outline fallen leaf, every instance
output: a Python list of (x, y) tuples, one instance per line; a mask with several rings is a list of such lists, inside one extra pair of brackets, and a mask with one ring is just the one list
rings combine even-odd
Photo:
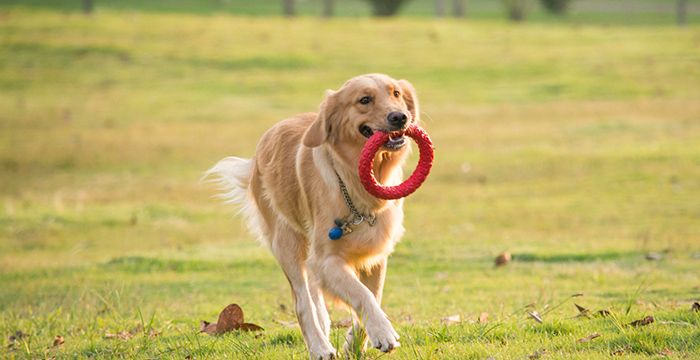
[(239, 330), (244, 331), (263, 331), (264, 329), (258, 325), (251, 323), (244, 323), (240, 325)]
[(668, 357), (669, 356), (673, 355), (674, 352), (671, 350), (667, 348), (664, 348), (663, 350), (659, 352), (659, 355)]
[(500, 254), (495, 258), (495, 266), (498, 267), (504, 266), (509, 263), (512, 259), (512, 255), (508, 252), (504, 252)]
[(216, 330), (217, 325), (216, 323), (212, 324), (206, 321), (202, 320), (200, 323), (200, 332), (202, 332), (206, 333), (210, 335), (215, 335), (217, 328)]
[(599, 310), (595, 312), (595, 316), (602, 317), (606, 317), (611, 315), (610, 311), (605, 309), (601, 310)]
[(452, 315), (444, 317), (441, 320), (442, 323), (446, 325), (457, 324), (461, 322), (461, 316), (457, 314), (456, 315)]
[(542, 356), (546, 354), (546, 349), (540, 349), (536, 351), (528, 356), (529, 359), (538, 359), (542, 357)]
[(630, 323), (629, 325), (635, 327), (639, 327), (648, 325), (654, 322), (655, 320), (653, 316), (650, 315), (642, 319), (636, 320)]
[(590, 310), (586, 308), (575, 303), (574, 304), (575, 306), (579, 312), (580, 313), (576, 316), (579, 317), (590, 317)]
[(23, 339), (23, 338), (28, 336), (28, 334), (24, 333), (20, 330), (17, 330), (14, 334), (9, 336), (8, 339), (11, 343), (12, 342)]
[(219, 315), (218, 320), (216, 324), (216, 332), (219, 334), (233, 330), (239, 328), (244, 321), (244, 317), (243, 312), (240, 306), (236, 304), (231, 304), (226, 306)]
[(663, 259), (663, 254), (656, 252), (650, 252), (645, 255), (646, 260), (653, 261), (658, 261), (662, 259)]
[(623, 349), (615, 349), (611, 354), (611, 355), (616, 356), (621, 356), (625, 354), (625, 350)]
[(212, 335), (219, 335), (233, 330), (250, 331), (260, 331), (265, 329), (255, 324), (249, 323), (245, 323), (243, 312), (239, 305), (235, 304), (230, 304), (224, 308), (219, 315), (217, 323), (210, 323), (206, 321), (201, 321), (200, 326), (200, 331)]
[(585, 343), (590, 341), (601, 336), (599, 333), (594, 333), (582, 338), (577, 340), (578, 343)]
[(64, 344), (64, 339), (62, 336), (58, 335), (56, 336), (55, 336), (52, 347), (58, 347)]
[(478, 322), (481, 323), (488, 323), (489, 313), (485, 312), (481, 312), (478, 318)]
[(691, 308), (691, 310), (696, 312), (700, 312), (700, 303), (698, 302), (694, 302)]
[(125, 331), (124, 330), (117, 333), (116, 334), (107, 332), (104, 336), (105, 339), (115, 339), (128, 340), (132, 338), (134, 334), (130, 333), (132, 332)]
[(539, 323), (543, 323), (543, 320), (539, 313), (536, 311), (531, 311), (526, 313), (533, 319)]
[(348, 327), (352, 326), (352, 319), (350, 318), (344, 318), (344, 319), (333, 321), (332, 322), (331, 326), (334, 328), (350, 328)]

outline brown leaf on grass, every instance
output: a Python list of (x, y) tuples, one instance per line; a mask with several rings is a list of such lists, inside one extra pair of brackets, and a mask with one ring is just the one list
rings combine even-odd
[(609, 310), (603, 309), (604, 310), (599, 310), (594, 313), (595, 316), (600, 317), (606, 317), (611, 315), (611, 314)]
[(334, 328), (348, 328), (353, 325), (352, 318), (344, 318), (344, 319), (333, 321), (332, 320), (331, 327)]
[(29, 335), (25, 333), (23, 333), (20, 329), (13, 334), (8, 337), (8, 342), (7, 349), (10, 350), (14, 350), (16, 345), (18, 344), (16, 343)]
[(671, 356), (675, 353), (674, 352), (668, 348), (664, 348), (663, 350), (659, 352), (659, 355), (664, 356), (666, 357)]
[(575, 306), (579, 312), (580, 313), (576, 316), (579, 317), (590, 317), (590, 310), (586, 308), (575, 303), (574, 304)]
[(478, 323), (487, 323), (489, 318), (489, 313), (485, 312), (481, 312), (478, 318)]
[(117, 334), (107, 332), (104, 336), (105, 339), (114, 339), (127, 340), (131, 339), (134, 335), (134, 334), (128, 331), (123, 331), (116, 333)]
[[(143, 332), (144, 328), (141, 324), (139, 324), (127, 331), (123, 330), (115, 333), (106, 332), (102, 338), (109, 339), (113, 339), (128, 340), (132, 338), (139, 333)], [(158, 336), (159, 334), (155, 329), (151, 329), (148, 335), (151, 338)]]
[(233, 330), (239, 328), (244, 321), (244, 317), (243, 312), (240, 306), (236, 304), (231, 304), (226, 306), (219, 315), (216, 325), (216, 332), (219, 334)]
[(55, 348), (60, 346), (64, 344), (64, 342), (65, 342), (63, 337), (59, 335), (55, 336), (52, 347)]
[(663, 259), (663, 254), (658, 252), (649, 252), (645, 255), (645, 259), (649, 261), (658, 261)]
[(202, 320), (200, 323), (200, 332), (202, 332), (206, 333), (210, 335), (215, 335), (216, 333), (216, 328), (217, 324), (216, 323), (212, 324), (206, 321)]
[(494, 261), (496, 267), (499, 267), (507, 265), (512, 259), (511, 253), (507, 252), (503, 252), (496, 257)]
[(530, 317), (539, 323), (543, 323), (543, 320), (541, 316), (538, 312), (533, 310), (526, 313), (530, 316)]
[(691, 307), (691, 310), (695, 312), (700, 312), (700, 303), (698, 302), (694, 302)]
[(17, 330), (14, 334), (9, 336), (8, 339), (10, 342), (14, 342), (15, 341), (20, 340), (28, 336), (29, 335), (25, 333), (20, 330)]
[(546, 349), (543, 348), (536, 351), (528, 356), (528, 359), (539, 359), (544, 355), (546, 354)]
[(653, 316), (649, 315), (642, 319), (636, 320), (630, 323), (629, 325), (635, 327), (639, 327), (648, 325), (654, 322), (655, 320)]
[(230, 304), (224, 308), (219, 315), (217, 323), (210, 323), (205, 321), (201, 321), (200, 326), (200, 331), (212, 335), (219, 335), (233, 330), (250, 331), (261, 331), (265, 329), (255, 324), (249, 323), (245, 323), (243, 312), (239, 305), (235, 304)]
[(624, 349), (620, 348), (611, 352), (611, 355), (616, 356), (621, 356), (625, 354), (626, 353)]
[(441, 321), (443, 324), (448, 325), (457, 324), (461, 322), (461, 316), (458, 314), (453, 315), (447, 316), (442, 318)]
[(244, 331), (262, 331), (265, 329), (260, 326), (256, 324), (250, 323), (244, 323), (240, 325), (239, 330)]
[(577, 340), (578, 343), (584, 343), (589, 342), (592, 340), (601, 336), (599, 333), (594, 333), (582, 338)]

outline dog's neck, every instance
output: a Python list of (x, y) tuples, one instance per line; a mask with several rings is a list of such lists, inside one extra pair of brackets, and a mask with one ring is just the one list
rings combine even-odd
[[(359, 159), (352, 159), (344, 157), (327, 144), (315, 149), (314, 154), (315, 161), (331, 191), (339, 191), (339, 183), (334, 171), (341, 177), (354, 204), (361, 213), (377, 215), (387, 208), (391, 201), (377, 198), (367, 192), (364, 188), (358, 175)], [(380, 150), (375, 156), (373, 169), (375, 176), (379, 182), (385, 185), (398, 185), (402, 180), (402, 166), (406, 157), (405, 151), (400, 153), (392, 153)]]

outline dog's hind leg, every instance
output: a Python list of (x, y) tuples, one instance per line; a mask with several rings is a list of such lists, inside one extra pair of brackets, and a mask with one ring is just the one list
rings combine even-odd
[(272, 240), (271, 249), (273, 254), (282, 268), (291, 286), (298, 321), (310, 354), (311, 359), (331, 359), (335, 357), (336, 352), (325, 333), (319, 320), (317, 310), (305, 265), (306, 256), (305, 239), (281, 220), (278, 220)]
[(324, 297), (323, 292), (320, 286), (320, 280), (310, 276), (309, 280), (310, 292), (313, 301), (315, 305), (318, 323), (327, 339), (330, 335), (330, 331), (331, 323)]

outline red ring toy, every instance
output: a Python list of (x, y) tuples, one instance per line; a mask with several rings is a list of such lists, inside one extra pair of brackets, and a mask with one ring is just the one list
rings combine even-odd
[(419, 160), (415, 170), (410, 177), (400, 184), (395, 186), (385, 186), (380, 184), (376, 179), (373, 172), (374, 157), (379, 148), (388, 141), (391, 133), (387, 132), (377, 131), (368, 139), (363, 148), (359, 163), (359, 176), (363, 185), (368, 192), (376, 197), (388, 200), (399, 199), (407, 196), (413, 193), (416, 189), (422, 185), (429, 173), (434, 159), (433, 146), (432, 142), (428, 135), (423, 129), (416, 125), (411, 125), (405, 130), (404, 134), (414, 139), (419, 147)]

